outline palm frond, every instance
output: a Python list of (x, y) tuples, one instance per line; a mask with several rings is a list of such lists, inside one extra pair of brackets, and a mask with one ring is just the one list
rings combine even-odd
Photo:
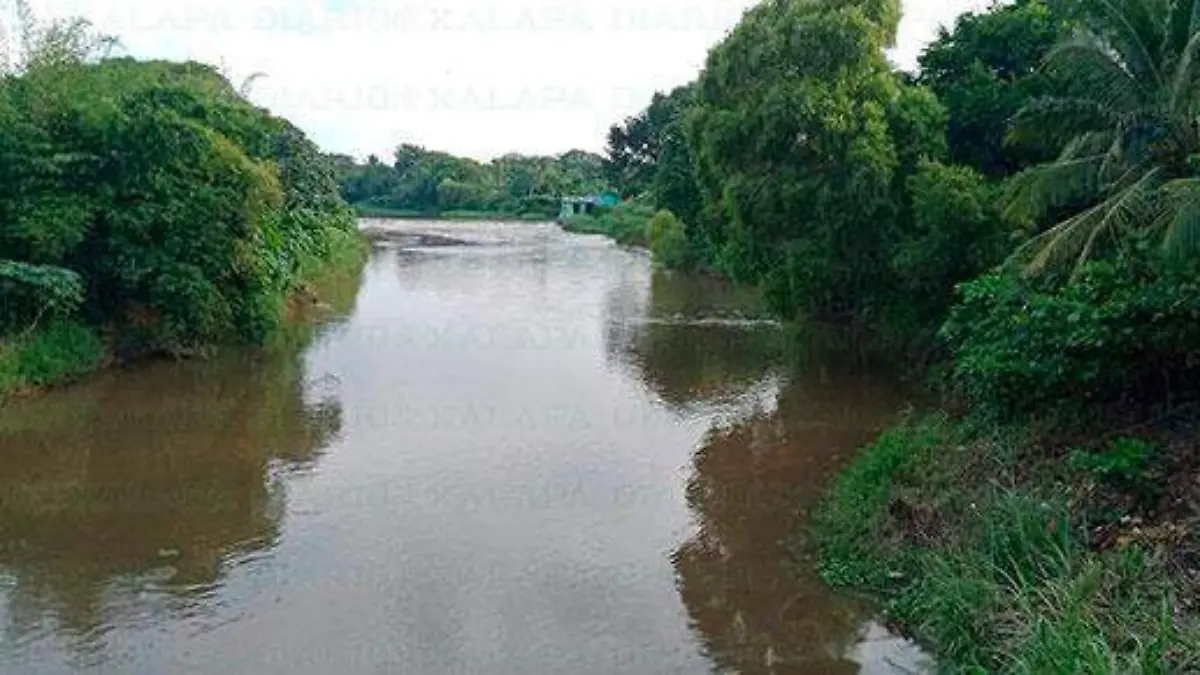
[(1078, 98), (1054, 98), (1044, 97), (1028, 103), (1010, 120), (1006, 142), (1023, 142), (1034, 140), (1060, 145), (1067, 144), (1080, 134), (1105, 129), (1110, 129), (1120, 121), (1120, 117), (1110, 109), (1093, 100)]
[(1090, 32), (1081, 32), (1052, 49), (1045, 58), (1046, 69), (1062, 76), (1078, 98), (1094, 101), (1103, 109), (1116, 110), (1128, 110), (1140, 107), (1151, 98), (1156, 90), (1153, 83), (1140, 78), (1123, 59), (1123, 55), (1115, 51), (1102, 37)]
[(1167, 54), (1176, 55), (1183, 53), (1192, 37), (1200, 30), (1200, 0), (1176, 0), (1173, 4), (1167, 26), (1166, 44), (1164, 44), (1164, 50)]
[(1163, 185), (1160, 191), (1162, 208), (1155, 224), (1163, 229), (1162, 248), (1165, 254), (1176, 257), (1190, 256), (1200, 251), (1200, 178), (1189, 178), (1170, 181)]
[(1105, 203), (1100, 203), (1060, 223), (1025, 242), (1012, 255), (1007, 264), (1015, 266), (1027, 276), (1035, 276), (1045, 271), (1048, 267), (1069, 257), (1070, 244), (1080, 245), (1092, 239), (1096, 223), (1103, 214)]
[(1066, 161), (1109, 153), (1116, 135), (1110, 128), (1102, 131), (1091, 131), (1080, 134), (1067, 143), (1058, 157), (1058, 161)]
[(1097, 0), (1104, 26), (1109, 30), (1103, 36), (1110, 42), (1126, 68), (1136, 78), (1153, 88), (1159, 88), (1165, 84), (1159, 48), (1162, 46), (1163, 20), (1167, 12), (1164, 0)]
[(1101, 181), (1111, 184), (1119, 182), (1118, 177), (1121, 173), (1129, 170), (1128, 161), (1123, 142), (1123, 135), (1115, 131), (1110, 131), (1105, 134), (1097, 134), (1097, 141), (1107, 140), (1109, 144), (1104, 151), (1104, 158), (1099, 169), (1099, 177)]
[(1006, 214), (1016, 220), (1037, 220), (1053, 209), (1069, 204), (1087, 195), (1094, 194), (1102, 189), (1099, 170), (1105, 159), (1106, 154), (1096, 154), (1088, 156), (1066, 159), (1030, 168), (1013, 177), (1009, 182)]
[(1138, 180), (1112, 193), (1107, 199), (1047, 230), (1020, 247), (1014, 255), (1015, 260), (1029, 259), (1024, 271), (1029, 275), (1040, 274), (1050, 267), (1074, 258), (1073, 274), (1078, 274), (1093, 252), (1100, 237), (1118, 230), (1130, 231), (1137, 228), (1154, 209), (1156, 192), (1160, 181), (1159, 170), (1151, 170), (1142, 175)]
[[(1175, 69), (1172, 88), (1170, 92), (1170, 112), (1177, 115), (1188, 111), (1200, 95), (1200, 37), (1200, 32), (1195, 32), (1188, 41), (1178, 59)], [(1200, 8), (1200, 0), (1197, 0), (1198, 6)]]
[(243, 98), (248, 99), (252, 93), (255, 86), (259, 81), (266, 78), (267, 74), (263, 72), (256, 72), (244, 78), (238, 88), (238, 94)]

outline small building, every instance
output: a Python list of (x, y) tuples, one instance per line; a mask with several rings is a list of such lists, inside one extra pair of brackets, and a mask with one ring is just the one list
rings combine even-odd
[(619, 196), (611, 191), (580, 197), (563, 197), (561, 205), (559, 219), (564, 220), (575, 215), (594, 213), (597, 208), (611, 208), (619, 204)]

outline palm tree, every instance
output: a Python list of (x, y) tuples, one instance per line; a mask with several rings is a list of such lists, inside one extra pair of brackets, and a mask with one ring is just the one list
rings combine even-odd
[(1047, 68), (1061, 74), (1071, 83), (1065, 95), (1034, 102), (1018, 115), (1013, 134), (1018, 137), (1033, 135), (1064, 148), (1057, 161), (1030, 169), (1014, 178), (1009, 206), (1011, 215), (1032, 219), (1043, 218), (1053, 210), (1074, 210), (1073, 214), (1032, 239), (1015, 254), (1030, 274), (1073, 261), (1076, 272), (1096, 251), (1098, 244), (1125, 241), (1131, 234), (1148, 232), (1159, 238), (1166, 253), (1177, 254), (1193, 252), (1200, 243), (1200, 0), (1080, 0), (1086, 27), (1046, 55)]

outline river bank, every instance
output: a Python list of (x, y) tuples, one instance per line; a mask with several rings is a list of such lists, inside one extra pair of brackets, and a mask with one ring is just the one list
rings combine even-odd
[(821, 574), (832, 585), (872, 596), (892, 623), (926, 647), (954, 672), (1058, 673), (1130, 673), (1193, 672), (1200, 664), (1200, 624), (1197, 609), (1200, 587), (1195, 571), (1200, 542), (1197, 476), (1200, 472), (1194, 410), (1156, 416), (1150, 424), (1111, 424), (1098, 431), (1065, 433), (1061, 427), (1002, 426), (938, 414), (916, 417), (888, 431), (860, 452), (853, 464), (839, 476), (812, 523), (821, 556)]
[(610, 209), (603, 209), (597, 214), (580, 214), (565, 219), (561, 224), (566, 231), (578, 234), (593, 234), (607, 236), (622, 245), (648, 248), (650, 244), (648, 226), (655, 213), (654, 209), (646, 205), (630, 204), (623, 204)]
[[(36, 395), (51, 389), (72, 384), (99, 371), (159, 357), (153, 354), (127, 355), (118, 354), (116, 346), (121, 337), (72, 319), (57, 319), (44, 326), (35, 326), (15, 336), (0, 340), (0, 406), (13, 399)], [(341, 233), (330, 237), (328, 255), (323, 258), (308, 256), (299, 262), (298, 281), (283, 306), (283, 320), (277, 333), (268, 339), (277, 340), (289, 334), (313, 316), (313, 309), (328, 304), (331, 295), (349, 279), (360, 273), (366, 261), (368, 248), (366, 239), (358, 233)]]
[[(1200, 667), (1200, 579), (1194, 571), (1200, 556), (1200, 454), (1195, 439), (1195, 408), (1156, 410), (1111, 409), (1062, 397), (1063, 416), (1027, 414), (1002, 424), (987, 415), (987, 405), (953, 415), (927, 407), (858, 451), (850, 466), (832, 477), (828, 494), (810, 519), (796, 524), (793, 541), (797, 559), (816, 566), (830, 585), (869, 597), (895, 627), (920, 642), (946, 668), (966, 672), (1183, 672)], [(564, 226), (570, 231), (604, 235), (628, 245), (646, 246), (646, 220), (616, 213), (575, 217)], [(975, 378), (1023, 376), (1022, 365), (986, 362)], [(1055, 330), (1042, 350), (1071, 340)], [(842, 340), (840, 350), (850, 352), (855, 340)], [(992, 391), (1002, 394), (1015, 386), (1006, 382)], [(1003, 353), (983, 339), (989, 354)], [(1075, 321), (1079, 334), (1092, 330)], [(956, 364), (941, 362), (942, 371)]]

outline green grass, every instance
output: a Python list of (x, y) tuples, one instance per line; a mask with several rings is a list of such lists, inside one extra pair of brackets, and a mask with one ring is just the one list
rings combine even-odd
[(642, 205), (621, 205), (611, 209), (602, 210), (594, 215), (578, 215), (567, 218), (562, 227), (569, 232), (580, 234), (594, 234), (603, 235), (611, 238), (621, 245), (632, 246), (649, 247), (648, 226), (655, 213), (653, 208)]
[(1135, 545), (1099, 551), (1088, 544), (1087, 517), (1061, 482), (1062, 472), (1026, 467), (1017, 472), (1016, 462), (1033, 462), (1020, 449), (1031, 439), (1021, 433), (974, 428), (941, 416), (901, 424), (870, 445), (832, 487), (813, 521), (825, 579), (834, 585), (869, 594), (880, 601), (889, 619), (903, 627), (937, 657), (943, 673), (1162, 673), (1186, 671), (1200, 666), (1200, 636), (1195, 625), (1174, 615), (1174, 585), (1154, 553)]
[(99, 368), (105, 360), (107, 352), (104, 342), (95, 331), (78, 323), (60, 319), (38, 328), (27, 335), (0, 341), (0, 400), (17, 393), (45, 386), (71, 382)]
[(370, 247), (365, 237), (359, 232), (334, 231), (330, 236), (328, 255), (322, 258), (312, 257), (301, 260), (299, 275), (302, 284), (310, 287), (319, 297), (323, 286), (347, 277), (357, 278), (367, 259)]

